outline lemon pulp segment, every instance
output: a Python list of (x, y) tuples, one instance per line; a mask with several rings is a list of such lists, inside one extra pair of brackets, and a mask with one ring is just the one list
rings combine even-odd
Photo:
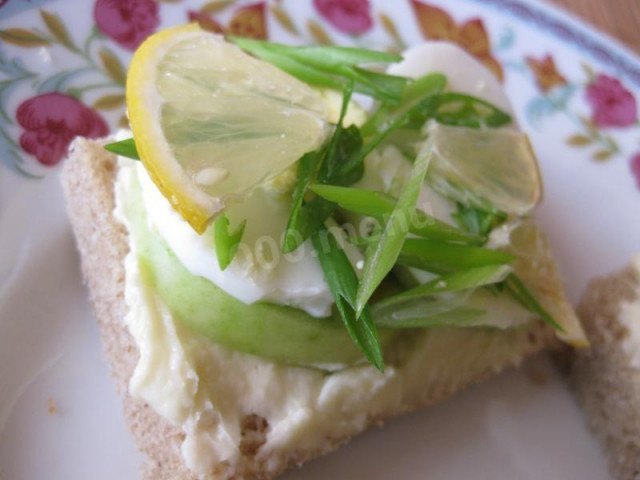
[(433, 156), (428, 175), (428, 180), (435, 189), (456, 200), (490, 210), (496, 210), (520, 216), (530, 213), (539, 202), (542, 195), (542, 184), (536, 158), (526, 134), (508, 129), (482, 130), (434, 124), (428, 128), (429, 136), (433, 144)]

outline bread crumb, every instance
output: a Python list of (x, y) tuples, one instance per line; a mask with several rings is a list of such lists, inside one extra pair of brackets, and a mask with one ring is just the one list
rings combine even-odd
[(53, 398), (52, 397), (48, 397), (47, 401), (48, 413), (51, 415), (57, 413), (57, 406)]
[(243, 417), (241, 424), (241, 441), (239, 447), (242, 454), (249, 457), (254, 456), (263, 444), (266, 443), (266, 436), (269, 429), (269, 422), (263, 417), (255, 414), (251, 414)]

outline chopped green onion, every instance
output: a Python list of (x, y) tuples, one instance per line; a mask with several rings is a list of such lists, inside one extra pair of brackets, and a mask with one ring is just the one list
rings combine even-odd
[(338, 90), (342, 90), (346, 82), (341, 78), (318, 69), (301, 62), (285, 55), (280, 55), (269, 50), (261, 50), (257, 48), (251, 52), (255, 55), (268, 62), (304, 82), (313, 86), (332, 88)]
[(136, 160), (140, 160), (139, 154), (136, 147), (135, 142), (133, 138), (129, 138), (121, 141), (111, 143), (104, 145), (104, 149), (114, 154)]
[(487, 313), (481, 309), (465, 306), (467, 300), (473, 292), (479, 288), (496, 284), (503, 281), (513, 270), (510, 266), (493, 265), (447, 274), (402, 293), (386, 298), (373, 306), (372, 310), (376, 324), (382, 326), (400, 328), (420, 328), (439, 326), (454, 326), (459, 327), (476, 325), (478, 317)]
[(335, 177), (337, 168), (337, 157), (338, 149), (342, 135), (345, 130), (343, 124), (353, 92), (354, 87), (354, 83), (352, 80), (343, 92), (340, 115), (333, 134), (329, 142), (327, 152), (327, 158), (323, 165), (319, 175), (324, 180)]
[(349, 80), (354, 81), (354, 89), (359, 92), (390, 103), (399, 103), (408, 79), (402, 77), (361, 69), (357, 65), (375, 63), (387, 63), (399, 61), (402, 57), (382, 52), (377, 52), (358, 48), (340, 47), (294, 47), (268, 42), (235, 37), (229, 39), (240, 47), (258, 57), (274, 65), (305, 82), (312, 85), (332, 88), (340, 90), (344, 88)]
[(392, 212), (396, 204), (397, 200), (392, 196), (384, 192), (331, 185), (325, 185), (317, 184), (310, 187), (310, 190), (329, 201), (337, 203), (343, 208), (358, 214), (377, 217)]
[[(428, 97), (438, 94), (445, 88), (447, 81), (444, 75), (437, 73), (432, 73), (419, 78), (409, 83), (403, 91), (400, 105), (391, 108), (388, 104), (382, 103), (378, 108), (361, 127), (362, 134), (366, 137), (382, 132), (388, 129), (388, 125), (393, 123), (393, 119), (405, 113), (419, 101), (423, 100)], [(403, 117), (402, 123), (407, 121), (407, 117)]]
[(445, 327), (456, 328), (475, 327), (482, 325), (477, 319), (488, 314), (486, 310), (477, 308), (460, 306), (467, 297), (463, 295), (456, 295), (460, 300), (449, 301), (445, 300), (422, 300), (411, 307), (412, 313), (402, 312), (389, 312), (373, 308), (372, 313), (375, 325), (386, 328), (430, 328)]
[[(343, 208), (360, 215), (380, 217), (391, 213), (397, 203), (397, 198), (384, 192), (331, 185), (323, 185), (317, 184), (310, 187), (310, 190), (329, 201), (334, 202)], [(410, 232), (427, 238), (448, 241), (468, 243), (478, 243), (485, 240), (483, 236), (468, 233), (464, 230), (458, 229), (429, 215), (420, 209), (415, 209), (410, 216)]]
[(229, 227), (229, 220), (226, 213), (222, 213), (214, 222), (214, 239), (216, 255), (220, 269), (224, 271), (229, 265), (233, 259), (237, 251), (238, 247), (243, 235), (246, 224), (246, 219), (232, 232)]
[(372, 294), (393, 267), (403, 247), (406, 237), (409, 232), (410, 217), (415, 210), (420, 190), (426, 175), (432, 154), (430, 141), (426, 141), (421, 149), (415, 162), (409, 179), (406, 185), (381, 233), (379, 242), (372, 244), (367, 248), (361, 281), (357, 291), (356, 310), (358, 314), (363, 310)]
[[(430, 96), (419, 102), (408, 111), (409, 118), (408, 127), (421, 129), (427, 120), (434, 118), (439, 122), (447, 125), (474, 128), (484, 126), (495, 128), (509, 124), (512, 120), (510, 115), (487, 101), (470, 95), (452, 92), (447, 92)], [(452, 109), (457, 105), (457, 110)]]
[(565, 331), (548, 312), (540, 304), (522, 281), (516, 274), (512, 273), (506, 279), (505, 284), (507, 289), (520, 304), (532, 312), (540, 316), (544, 323), (561, 332)]
[(446, 86), (447, 82), (446, 76), (440, 73), (431, 73), (414, 80), (408, 84), (406, 89), (404, 90), (402, 98), (402, 104), (400, 108), (410, 106), (417, 101), (433, 95), (438, 94), (443, 91)]
[[(357, 90), (361, 92), (389, 103), (395, 104), (400, 103), (408, 80), (407, 78), (383, 73), (375, 72), (355, 67), (344, 67), (339, 70), (344, 76), (357, 82), (363, 86)], [(365, 86), (371, 90), (369, 92)]]
[(300, 161), (297, 181), (293, 196), (294, 200), (292, 209), (285, 234), (282, 249), (283, 253), (288, 253), (293, 251), (297, 248), (317, 229), (321, 227), (323, 223), (335, 210), (335, 204), (331, 203), (320, 197), (316, 197), (305, 203), (303, 201), (306, 193), (314, 178), (321, 183), (335, 183), (342, 184), (355, 182), (362, 176), (364, 167), (362, 161), (358, 164), (352, 164), (349, 159), (355, 151), (359, 150), (362, 142), (359, 131), (353, 124), (345, 129), (342, 125), (353, 89), (349, 86), (344, 93), (340, 118), (330, 142), (324, 145), (320, 150), (304, 155)]
[(515, 260), (514, 256), (501, 251), (480, 247), (447, 243), (434, 240), (418, 238), (410, 238), (405, 241), (398, 259), (398, 264), (438, 273), (484, 266), (505, 264)]
[(407, 115), (403, 115), (396, 118), (387, 125), (385, 125), (385, 130), (378, 132), (364, 145), (355, 153), (349, 161), (349, 164), (357, 165), (361, 164), (368, 155), (376, 148), (392, 133), (406, 123), (407, 119)]
[(312, 234), (311, 239), (324, 273), (325, 278), (335, 300), (337, 308), (349, 334), (368, 360), (380, 371), (384, 371), (384, 363), (381, 345), (378, 337), (377, 330), (372, 320), (368, 305), (364, 307), (360, 314), (356, 313), (355, 303), (358, 284), (358, 278), (348, 258), (332, 234), (325, 227)]
[(282, 253), (288, 253), (294, 251), (298, 246), (304, 242), (302, 225), (304, 221), (303, 200), (308, 187), (312, 182), (313, 178), (316, 174), (324, 152), (321, 150), (307, 153), (298, 161), (298, 175), (296, 184), (293, 194), (293, 204), (284, 237), (282, 249)]
[(269, 51), (286, 56), (319, 68), (328, 69), (336, 69), (342, 66), (356, 66), (366, 64), (400, 62), (403, 56), (389, 53), (353, 47), (329, 46), (293, 46), (239, 37), (231, 36), (227, 38), (243, 49), (251, 53)]
[(470, 289), (436, 295), (411, 298), (401, 302), (387, 304), (382, 302), (372, 305), (371, 310), (375, 324), (382, 327), (393, 328), (429, 328), (443, 326), (465, 327), (477, 325), (477, 318), (486, 314), (486, 310), (478, 308), (464, 306), (474, 291)]
[(434, 295), (450, 292), (480, 287), (501, 282), (513, 271), (513, 267), (506, 265), (488, 265), (443, 275), (429, 282), (423, 284), (399, 294), (381, 301), (380, 304), (390, 304), (412, 298)]
[[(493, 285), (498, 290), (504, 289), (521, 305), (528, 310), (539, 315), (543, 322), (557, 330), (563, 332), (564, 330), (557, 322), (550, 313), (546, 311), (522, 281), (515, 273), (511, 273), (502, 283)], [(462, 226), (471, 232), (486, 230), (490, 231), (496, 221), (500, 221), (504, 218), (504, 214), (500, 213), (496, 214), (487, 212), (470, 207), (465, 207), (459, 204), (458, 207), (458, 213), (454, 216)], [(436, 272), (438, 267), (442, 267), (442, 265), (429, 265), (429, 262), (425, 262), (422, 266), (427, 270)], [(405, 264), (414, 263), (412, 266), (416, 266), (418, 262), (414, 259), (404, 258)]]
[(333, 46), (303, 46), (301, 47), (287, 47), (289, 53), (292, 57), (320, 68), (327, 69), (337, 68), (341, 66), (355, 66), (386, 63), (396, 63), (404, 59), (401, 55), (385, 52), (366, 49), (355, 47)]

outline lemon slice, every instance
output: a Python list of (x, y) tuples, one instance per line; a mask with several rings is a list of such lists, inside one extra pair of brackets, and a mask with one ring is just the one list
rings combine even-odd
[(482, 130), (434, 124), (428, 127), (428, 134), (433, 146), (433, 155), (427, 179), (433, 188), (442, 194), (455, 200), (489, 210), (496, 210), (520, 216), (529, 213), (540, 201), (542, 194), (542, 184), (536, 158), (526, 134), (509, 129)]
[(320, 147), (328, 133), (327, 112), (322, 96), (308, 86), (268, 63), (250, 56), (237, 47), (224, 41), (223, 37), (203, 31), (195, 24), (165, 30), (149, 37), (134, 54), (127, 80), (127, 102), (129, 118), (140, 157), (154, 182), (175, 208), (197, 232), (202, 233), (211, 219), (224, 208), (226, 202), (243, 196), (264, 179), (284, 171), (305, 153)]

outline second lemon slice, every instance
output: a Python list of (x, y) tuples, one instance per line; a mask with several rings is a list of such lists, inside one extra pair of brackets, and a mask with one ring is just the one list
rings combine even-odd
[(490, 211), (495, 210), (519, 216), (529, 214), (542, 198), (542, 184), (535, 154), (526, 134), (509, 129), (475, 129), (435, 124), (430, 125), (427, 131), (433, 146), (433, 159), (429, 168), (428, 181), (434, 188), (444, 195), (464, 204), (469, 204)]
[(206, 32), (194, 25), (165, 30), (148, 38), (133, 57), (127, 80), (127, 103), (130, 121), (140, 156), (152, 179), (178, 212), (200, 233), (204, 231), (209, 220), (224, 208), (225, 202), (234, 197), (240, 197), (265, 178), (280, 173), (306, 153), (319, 147), (328, 135), (327, 111), (321, 95), (308, 86), (268, 63), (250, 56), (218, 35)]

